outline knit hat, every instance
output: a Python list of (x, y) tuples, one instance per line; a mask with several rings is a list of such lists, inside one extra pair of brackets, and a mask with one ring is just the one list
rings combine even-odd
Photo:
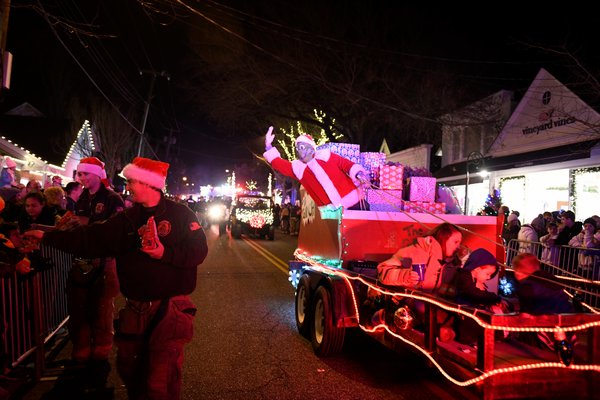
[(89, 157), (81, 159), (77, 167), (77, 172), (81, 172), (90, 173), (100, 177), (102, 179), (106, 178), (106, 173), (104, 169), (104, 165), (105, 165), (102, 161), (95, 157)]
[(4, 159), (4, 164), (6, 168), (16, 168), (17, 165), (14, 160), (7, 156), (5, 156)]
[(310, 145), (314, 150), (317, 147), (315, 142), (313, 138), (309, 135), (301, 135), (296, 138), (296, 144), (300, 143), (304, 143)]
[(121, 173), (126, 179), (134, 179), (147, 184), (158, 189), (162, 189), (165, 187), (168, 168), (170, 164), (163, 162), (140, 157), (136, 157), (131, 163), (125, 166)]
[(516, 214), (512, 213), (508, 216), (507, 221), (508, 222), (510, 222), (508, 223), (518, 220), (518, 216)]
[(480, 248), (473, 251), (469, 256), (463, 267), (466, 271), (471, 271), (479, 267), (487, 265), (491, 265), (496, 266), (496, 272), (491, 276), (493, 277), (498, 270), (497, 262), (496, 257), (487, 250)]
[(588, 218), (584, 220), (583, 225), (588, 224), (592, 225), (595, 228), (593, 229), (597, 229), (597, 224), (595, 219), (591, 218)]

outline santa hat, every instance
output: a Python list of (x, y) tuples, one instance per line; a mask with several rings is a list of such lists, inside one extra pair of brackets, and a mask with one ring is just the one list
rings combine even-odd
[(134, 179), (147, 184), (158, 189), (162, 189), (165, 187), (168, 168), (170, 164), (163, 162), (140, 157), (136, 157), (131, 163), (125, 166), (121, 173), (126, 179)]
[(300, 143), (304, 143), (310, 145), (314, 150), (317, 147), (315, 142), (311, 136), (309, 135), (301, 135), (296, 138), (296, 144)]
[(6, 156), (4, 159), (4, 163), (6, 168), (16, 168), (17, 165), (14, 160), (13, 161), (10, 157)]
[(104, 165), (105, 165), (102, 161), (95, 157), (89, 157), (81, 159), (77, 167), (77, 172), (81, 172), (90, 173), (96, 175), (102, 179), (106, 178), (106, 173), (104, 169)]

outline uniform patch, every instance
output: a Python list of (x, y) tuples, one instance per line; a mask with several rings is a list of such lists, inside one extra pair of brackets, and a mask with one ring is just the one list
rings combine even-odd
[(99, 214), (103, 213), (104, 209), (105, 209), (105, 205), (102, 203), (97, 203), (95, 207), (95, 211), (94, 212), (95, 214)]
[(199, 223), (194, 221), (195, 222), (191, 222), (189, 226), (190, 230), (193, 231), (199, 230), (201, 227)]
[(159, 222), (157, 228), (158, 234), (160, 237), (164, 237), (168, 235), (171, 231), (172, 226), (170, 222), (165, 220)]

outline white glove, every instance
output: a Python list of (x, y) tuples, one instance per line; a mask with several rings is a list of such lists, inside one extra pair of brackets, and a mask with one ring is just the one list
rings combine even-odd
[(370, 182), (369, 180), (364, 173), (364, 172), (361, 171), (356, 174), (356, 178), (360, 183), (361, 186), (365, 189), (370, 188)]
[(273, 126), (270, 126), (267, 133), (266, 132), (265, 141), (265, 150), (267, 151), (271, 149), (272, 147), (272, 143), (274, 139), (275, 135), (273, 133)]

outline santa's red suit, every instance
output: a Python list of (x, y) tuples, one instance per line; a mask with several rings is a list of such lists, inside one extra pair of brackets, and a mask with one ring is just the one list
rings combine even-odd
[(317, 150), (313, 159), (306, 163), (299, 160), (289, 161), (282, 159), (278, 150), (274, 146), (262, 154), (275, 170), (285, 175), (296, 179), (303, 185), (318, 207), (330, 205), (347, 208), (359, 202), (360, 196), (356, 185), (351, 177), (356, 177), (357, 172), (365, 172), (362, 166), (327, 150)]

